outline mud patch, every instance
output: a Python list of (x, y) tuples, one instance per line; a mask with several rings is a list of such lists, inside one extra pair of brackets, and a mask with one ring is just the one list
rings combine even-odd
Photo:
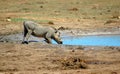
[[(7, 43), (22, 43), (23, 38), (23, 34), (21, 33), (16, 33), (18, 34), (5, 35), (0, 36), (0, 42)], [(29, 39), (29, 42), (43, 42), (45, 40), (42, 38), (38, 38), (31, 35)]]
[(53, 63), (59, 64), (59, 68), (62, 69), (66, 70), (67, 69), (88, 69), (88, 65), (84, 62), (86, 61), (78, 57), (67, 57), (57, 60), (53, 60)]

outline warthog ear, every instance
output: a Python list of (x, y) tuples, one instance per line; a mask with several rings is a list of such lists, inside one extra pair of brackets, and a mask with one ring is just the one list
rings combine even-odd
[(59, 32), (57, 31), (56, 29), (55, 33)]

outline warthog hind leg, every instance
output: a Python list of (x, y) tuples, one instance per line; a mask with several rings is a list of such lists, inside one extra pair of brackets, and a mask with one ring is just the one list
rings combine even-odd
[[(27, 35), (24, 35), (23, 41), (22, 44), (28, 44), (28, 40), (32, 32), (31, 30), (27, 30), (29, 31), (25, 34)], [(25, 40), (26, 38), (26, 42)]]

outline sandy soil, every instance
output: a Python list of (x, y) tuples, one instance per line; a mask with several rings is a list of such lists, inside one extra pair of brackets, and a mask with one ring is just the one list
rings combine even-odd
[(0, 65), (0, 73), (3, 74), (42, 74), (82, 74), (119, 74), (120, 72), (120, 59), (119, 61), (120, 53), (120, 47), (97, 47), (73, 46), (58, 45), (54, 45), (39, 43), (32, 43), (27, 45), (11, 43), (0, 43), (0, 60), (1, 58)]

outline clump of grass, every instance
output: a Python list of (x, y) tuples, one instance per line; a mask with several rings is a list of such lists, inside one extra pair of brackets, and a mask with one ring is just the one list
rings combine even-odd
[(72, 11), (78, 11), (79, 9), (75, 7), (68, 10)]
[(53, 21), (49, 21), (48, 24), (54, 25), (54, 22)]

